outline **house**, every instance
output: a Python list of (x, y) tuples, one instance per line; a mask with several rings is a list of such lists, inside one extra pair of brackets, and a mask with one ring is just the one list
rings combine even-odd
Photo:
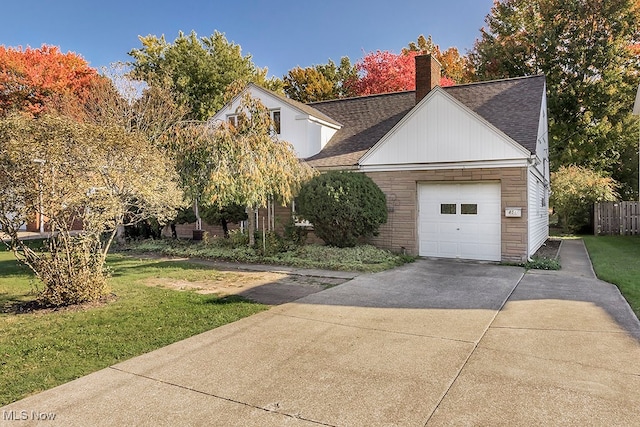
[[(251, 84), (245, 90), (261, 100), (272, 113), (280, 138), (292, 143), (298, 156), (320, 171), (334, 169), (359, 171), (368, 174), (387, 196), (388, 221), (371, 242), (380, 247), (422, 256), (497, 261), (524, 261), (534, 254), (548, 237), (549, 170), (546, 91), (545, 77), (541, 75), (445, 87), (439, 87), (441, 66), (432, 56), (417, 56), (416, 61), (416, 90), (303, 104)], [(240, 95), (214, 116), (213, 120), (233, 120)], [(262, 216), (274, 217), (292, 215), (288, 209), (270, 207)]]

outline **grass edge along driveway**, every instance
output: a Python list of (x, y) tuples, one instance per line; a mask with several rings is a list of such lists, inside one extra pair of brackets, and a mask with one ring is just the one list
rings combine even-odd
[(616, 285), (638, 318), (640, 318), (640, 236), (582, 236), (595, 271), (599, 279)]
[(155, 260), (142, 260), (116, 255), (109, 255), (108, 262), (112, 277), (108, 280), (116, 299), (105, 304), (56, 310), (48, 310), (17, 314), (10, 309), (16, 304), (34, 299), (33, 289), (35, 282), (31, 273), (18, 263), (6, 248), (0, 248), (0, 354), (0, 406), (2, 406), (136, 356), (267, 309), (267, 306), (250, 302), (238, 297), (221, 298), (215, 295), (204, 295), (146, 286), (140, 282), (154, 277), (213, 278), (221, 272), (185, 262), (166, 262)]

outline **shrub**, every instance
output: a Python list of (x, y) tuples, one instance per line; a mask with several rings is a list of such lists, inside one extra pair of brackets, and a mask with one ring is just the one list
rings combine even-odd
[(362, 173), (331, 171), (312, 178), (301, 188), (297, 201), (298, 211), (301, 216), (313, 223), (315, 234), (330, 245), (340, 247), (352, 247), (356, 245), (358, 238), (377, 235), (379, 225), (387, 221), (386, 199), (384, 194), (370, 178)]
[(308, 230), (307, 227), (296, 226), (294, 219), (290, 218), (284, 226), (283, 239), (288, 249), (293, 249), (304, 246), (306, 242), (308, 234)]
[(99, 251), (100, 242), (90, 236), (81, 235), (74, 237), (61, 233), (48, 240), (48, 248), (37, 256), (30, 257), (28, 261), (44, 285), (37, 298), (38, 302), (43, 306), (57, 306), (78, 304), (89, 301), (96, 301), (108, 293), (107, 278), (107, 273), (104, 267), (104, 261)]
[(606, 201), (615, 201), (618, 197), (616, 190), (617, 184), (615, 180), (600, 173), (583, 167), (575, 166), (562, 167), (556, 172), (551, 174), (552, 193), (550, 202), (554, 210), (558, 215), (559, 221), (565, 231), (572, 232), (580, 231), (591, 223), (592, 207), (595, 202)]
[(523, 265), (527, 269), (550, 270), (560, 270), (561, 266), (558, 260), (545, 257), (536, 258), (536, 257), (531, 260), (521, 265)]
[(255, 248), (256, 253), (261, 256), (266, 257), (272, 256), (286, 250), (286, 245), (281, 236), (279, 236), (276, 232), (272, 231), (267, 231), (263, 233), (261, 230), (255, 232), (255, 239), (256, 243)]
[(224, 239), (229, 243), (229, 246), (234, 248), (247, 246), (249, 241), (249, 236), (245, 233), (238, 229), (230, 230), (228, 239)]

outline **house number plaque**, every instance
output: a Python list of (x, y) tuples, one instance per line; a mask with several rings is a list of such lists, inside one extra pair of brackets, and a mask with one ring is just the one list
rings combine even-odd
[(505, 217), (521, 217), (522, 215), (522, 208), (518, 207), (508, 207), (506, 208), (505, 209)]

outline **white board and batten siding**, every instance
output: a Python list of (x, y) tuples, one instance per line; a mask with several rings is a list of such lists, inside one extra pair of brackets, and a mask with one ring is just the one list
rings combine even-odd
[(422, 183), (418, 185), (419, 211), (418, 219), (419, 251), (420, 256), (497, 261), (501, 261), (501, 191), (500, 182), (484, 182), (468, 183)]
[(530, 155), (527, 150), (513, 141), (485, 120), (439, 88), (435, 88), (419, 103), (417, 107), (404, 118), (363, 157), (360, 163), (364, 170), (382, 169), (386, 165), (447, 165), (458, 162), (478, 162), (477, 168), (492, 164), (504, 166), (524, 166)]

